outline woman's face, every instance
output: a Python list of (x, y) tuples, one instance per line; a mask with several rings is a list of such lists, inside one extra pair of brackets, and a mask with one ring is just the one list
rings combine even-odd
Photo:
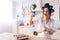
[(47, 19), (49, 19), (51, 15), (50, 16), (48, 8), (44, 8), (43, 13)]

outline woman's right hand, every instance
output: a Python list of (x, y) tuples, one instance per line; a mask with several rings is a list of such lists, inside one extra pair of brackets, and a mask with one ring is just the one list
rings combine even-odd
[(34, 17), (35, 15), (36, 14), (32, 14), (31, 17)]

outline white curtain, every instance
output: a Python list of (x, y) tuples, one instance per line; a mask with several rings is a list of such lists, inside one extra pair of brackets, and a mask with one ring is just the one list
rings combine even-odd
[(0, 33), (3, 32), (11, 32), (12, 28), (12, 23), (11, 25), (12, 21), (12, 4), (10, 0), (0, 0)]
[(0, 22), (11, 21), (12, 19), (12, 4), (10, 0), (0, 0)]

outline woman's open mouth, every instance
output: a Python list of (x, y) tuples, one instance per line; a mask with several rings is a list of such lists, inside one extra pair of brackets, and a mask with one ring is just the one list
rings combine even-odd
[(44, 15), (47, 16), (47, 14)]

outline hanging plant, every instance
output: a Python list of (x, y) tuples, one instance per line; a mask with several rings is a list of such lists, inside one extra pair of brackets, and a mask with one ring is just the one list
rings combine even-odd
[(32, 4), (30, 10), (31, 8), (31, 12), (35, 14), (35, 11), (34, 11), (37, 7), (37, 5), (36, 4)]
[(32, 4), (31, 7), (31, 11), (35, 10), (37, 7), (37, 5), (36, 4)]
[(33, 10), (35, 10), (37, 6), (36, 4), (32, 4), (33, 8)]

